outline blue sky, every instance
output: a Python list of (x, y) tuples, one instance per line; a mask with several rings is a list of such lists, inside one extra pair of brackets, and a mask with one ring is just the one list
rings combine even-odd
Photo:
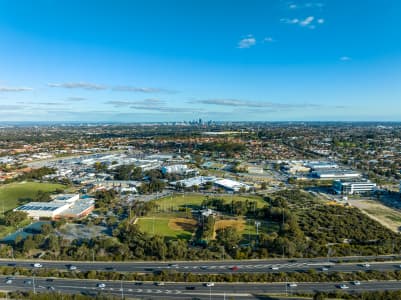
[(196, 119), (232, 121), (303, 121), (308, 120), (401, 121), (401, 0), (309, 0), (185, 1), (152, 0), (142, 1), (26, 1), (0, 0), (0, 121), (116, 121), (131, 122), (176, 121)]

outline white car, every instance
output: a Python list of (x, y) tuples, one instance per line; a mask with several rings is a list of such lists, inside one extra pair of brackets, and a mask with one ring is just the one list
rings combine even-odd
[(213, 282), (209, 282), (204, 285), (207, 287), (213, 287), (214, 285), (214, 283)]
[(370, 266), (370, 264), (369, 263), (365, 263), (361, 265), (364, 267), (367, 268), (371, 267)]
[(43, 267), (42, 264), (38, 263), (34, 263), (33, 266), (33, 267), (38, 268), (42, 268)]
[(12, 284), (13, 280), (9, 279), (8, 280), (7, 279), (5, 283), (8, 284)]
[(291, 287), (297, 287), (297, 284), (295, 283), (289, 283), (288, 286)]
[(361, 285), (361, 282), (359, 281), (353, 281), (353, 284), (357, 286)]
[(321, 271), (328, 271), (328, 268), (327, 267), (323, 267), (322, 266)]
[(156, 282), (155, 285), (158, 286), (163, 286), (166, 284), (163, 282)]
[(279, 270), (279, 267), (277, 266), (273, 266), (272, 265), (271, 270)]
[(98, 283), (97, 286), (98, 288), (102, 288), (102, 289), (106, 287), (107, 286), (103, 283)]
[(338, 287), (341, 289), (348, 289), (349, 288), (346, 284), (342, 284)]
[(77, 270), (77, 267), (73, 265), (72, 264), (69, 268), (69, 270), (73, 271), (71, 270)]

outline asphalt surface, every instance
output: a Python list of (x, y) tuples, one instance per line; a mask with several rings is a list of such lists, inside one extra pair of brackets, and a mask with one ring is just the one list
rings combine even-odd
[[(128, 298), (149, 299), (192, 299), (196, 298), (203, 299), (261, 299), (257, 296), (269, 294), (279, 294), (283, 295), (295, 292), (306, 292), (327, 291), (325, 292), (340, 290), (340, 285), (344, 284), (348, 287), (343, 291), (350, 292), (355, 292), (385, 290), (397, 290), (401, 289), (401, 281), (378, 281), (360, 282), (360, 285), (356, 285), (352, 282), (320, 283), (297, 283), (295, 287), (291, 287), (286, 283), (261, 284), (247, 283), (216, 283), (211, 287), (204, 286), (204, 283), (173, 283), (167, 282), (163, 285), (159, 286), (151, 282), (106, 281), (92, 280), (52, 279), (25, 277), (7, 277), (13, 279), (2, 276), (0, 279), (0, 290), (11, 291), (34, 291), (38, 293), (53, 292), (93, 295), (100, 293), (108, 295), (124, 296)], [(101, 288), (99, 284), (105, 284)]]
[(178, 272), (185, 272), (205, 274), (217, 274), (238, 272), (249, 273), (294, 272), (304, 272), (312, 269), (318, 272), (352, 272), (372, 270), (381, 271), (401, 270), (401, 261), (390, 261), (378, 262), (372, 261), (374, 257), (366, 257), (364, 261), (369, 263), (369, 267), (363, 265), (364, 263), (358, 261), (362, 258), (341, 258), (341, 261), (334, 258), (330, 260), (320, 258), (316, 259), (271, 260), (221, 261), (211, 261), (201, 262), (197, 261), (175, 262), (168, 263), (166, 262), (76, 262), (39, 261), (13, 260), (0, 260), (0, 266), (6, 266), (21, 267), (31, 269), (36, 269), (33, 264), (37, 262), (42, 265), (42, 268), (51, 269), (66, 270), (72, 265), (76, 267), (74, 272), (95, 270), (99, 271), (124, 272), (151, 273), (157, 271), (163, 271), (174, 270)]

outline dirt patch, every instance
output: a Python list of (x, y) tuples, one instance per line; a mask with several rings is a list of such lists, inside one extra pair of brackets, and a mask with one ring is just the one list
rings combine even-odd
[(174, 229), (172, 230), (177, 230), (190, 231), (188, 232), (194, 231), (195, 227), (197, 223), (196, 220), (192, 219), (178, 218), (173, 218), (175, 219), (170, 219), (168, 224), (169, 228)]
[(241, 220), (232, 219), (228, 219), (230, 220), (220, 220), (216, 221), (215, 226), (215, 230), (217, 230), (229, 227), (233, 227), (237, 229), (239, 231), (243, 231), (245, 227), (244, 220), (240, 219)]
[(401, 211), (397, 209), (390, 208), (376, 201), (372, 200), (354, 200), (350, 201), (353, 206), (357, 207), (366, 214), (373, 219), (395, 232), (399, 232), (401, 227)]

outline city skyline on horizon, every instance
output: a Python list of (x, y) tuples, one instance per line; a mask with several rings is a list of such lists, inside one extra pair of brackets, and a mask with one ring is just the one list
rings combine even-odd
[(111, 122), (115, 123), (174, 122), (196, 119), (239, 122), (312, 121), (401, 121), (401, 86), (401, 41), (399, 37), (401, 25), (401, 2), (395, 0), (381, 1), (341, 0), (307, 1), (251, 1), (232, 4), (228, 1), (146, 1), (119, 1), (114, 5), (108, 1), (73, 1), (52, 3), (44, 0), (33, 3), (26, 1), (24, 7), (8, 0), (0, 3), (0, 122)]

